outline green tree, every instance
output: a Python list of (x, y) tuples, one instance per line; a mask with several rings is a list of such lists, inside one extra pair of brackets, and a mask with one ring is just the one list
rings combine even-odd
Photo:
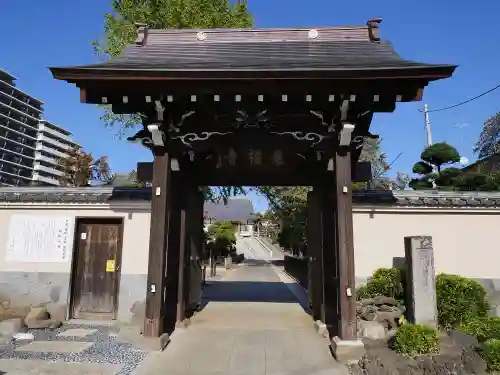
[(453, 180), (459, 173), (456, 168), (449, 168), (442, 171), (442, 166), (445, 165), (455, 163), (460, 161), (460, 156), (457, 150), (452, 146), (445, 143), (437, 143), (424, 149), (421, 155), (421, 160), (414, 164), (412, 172), (421, 176), (413, 179), (409, 182), (409, 186), (415, 190), (430, 189), (435, 185), (445, 189), (453, 189)]
[(456, 163), (460, 162), (460, 156), (457, 150), (452, 146), (448, 144), (443, 142), (434, 144), (426, 148), (421, 155), (421, 158), (423, 161), (436, 168), (439, 174), (443, 165), (449, 164)]
[(57, 160), (58, 168), (62, 173), (58, 180), (61, 186), (70, 187), (75, 187), (90, 186), (93, 184), (107, 183), (111, 176), (111, 169), (109, 165), (107, 156), (102, 156), (95, 159), (92, 154), (84, 151), (80, 146), (71, 148), (66, 151), (67, 155)]
[(387, 160), (387, 154), (381, 150), (381, 146), (382, 138), (367, 138), (364, 142), (361, 154), (359, 160), (361, 162), (371, 162), (372, 174), (372, 180), (365, 183), (361, 183), (362, 187), (356, 184), (356, 188), (363, 187), (373, 189), (388, 190), (391, 185), (391, 180), (387, 177), (387, 173), (390, 168), (390, 166)]
[(484, 123), (482, 131), (478, 140), (475, 145), (474, 149), (474, 153), (476, 153), (480, 159), (491, 156), (499, 152), (500, 152), (500, 112), (488, 118)]
[(411, 180), (410, 176), (408, 174), (400, 172), (397, 172), (395, 178), (392, 182), (392, 186), (393, 190), (404, 190), (408, 187)]
[(270, 209), (266, 214), (266, 218), (274, 224), (271, 233), (272, 239), (278, 242), (282, 246), (290, 250), (295, 253), (303, 252), (306, 245), (306, 217), (307, 195), (311, 187), (302, 186), (297, 187), (263, 187), (258, 190), (266, 197), (269, 203)]
[[(254, 21), (252, 16), (248, 11), (246, 1), (237, 1), (234, 5), (227, 0), (112, 0), (112, 11), (105, 14), (104, 38), (92, 42), (96, 54), (102, 58), (109, 59), (119, 56), (127, 45), (133, 43), (136, 37), (136, 23), (146, 24), (153, 28), (162, 29), (207, 28), (240, 28), (251, 27)], [(141, 114), (113, 114), (109, 107), (104, 107), (105, 112), (101, 119), (107, 127), (118, 127), (118, 134), (122, 136), (128, 128), (133, 128), (142, 123)]]
[[(249, 13), (246, 1), (237, 1), (234, 5), (228, 0), (112, 0), (111, 6), (112, 11), (105, 14), (104, 31), (103, 38), (92, 42), (96, 54), (103, 59), (111, 59), (121, 55), (124, 49), (128, 44), (133, 43), (136, 37), (137, 24), (146, 24), (153, 28), (162, 29), (207, 28), (243, 28), (253, 26), (253, 16)], [(114, 114), (109, 106), (103, 106), (105, 112), (101, 118), (106, 127), (114, 127), (121, 138), (128, 129), (133, 129), (142, 123), (142, 114)], [(213, 189), (204, 187), (205, 200), (217, 201), (221, 199), (227, 201), (228, 196), (247, 193), (242, 187), (222, 187)]]
[(232, 223), (228, 221), (217, 221), (208, 228), (207, 235), (207, 246), (214, 257), (215, 256), (226, 256), (230, 253), (236, 242), (236, 226)]

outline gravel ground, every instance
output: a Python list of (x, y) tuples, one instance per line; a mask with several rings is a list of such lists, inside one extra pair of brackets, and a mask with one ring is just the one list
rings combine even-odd
[[(87, 363), (114, 364), (122, 365), (121, 369), (114, 375), (129, 375), (149, 353), (137, 349), (128, 343), (116, 341), (115, 337), (117, 329), (110, 326), (100, 325), (66, 324), (56, 330), (29, 330), (34, 336), (34, 340), (19, 340), (9, 345), (0, 346), (0, 359), (13, 359), (57, 361)], [(64, 341), (93, 343), (90, 347), (78, 353), (72, 352), (68, 353), (48, 352), (14, 351), (17, 348), (33, 341), (49, 341), (59, 342)], [(83, 337), (57, 336), (60, 333), (64, 332), (69, 329), (79, 329), (98, 330), (89, 335)]]

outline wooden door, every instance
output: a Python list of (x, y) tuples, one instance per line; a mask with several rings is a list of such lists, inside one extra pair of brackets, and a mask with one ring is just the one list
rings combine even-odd
[(76, 243), (73, 278), (72, 317), (82, 319), (116, 319), (120, 273), (120, 268), (122, 244), (122, 219), (80, 219), (77, 224)]

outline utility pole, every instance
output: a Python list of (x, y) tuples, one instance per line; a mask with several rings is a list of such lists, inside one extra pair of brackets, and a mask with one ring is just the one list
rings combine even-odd
[(424, 104), (424, 111), (425, 123), (426, 135), (427, 147), (431, 146), (433, 144), (432, 142), (432, 138), (431, 125), (429, 117), (428, 105), (426, 104)]

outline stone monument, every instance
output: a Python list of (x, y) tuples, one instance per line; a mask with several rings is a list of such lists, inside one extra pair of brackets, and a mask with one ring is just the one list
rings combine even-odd
[(404, 238), (405, 243), (406, 273), (406, 287), (408, 320), (412, 323), (425, 325), (437, 328), (437, 307), (436, 292), (435, 273), (433, 251), (432, 237), (428, 236), (413, 236)]

